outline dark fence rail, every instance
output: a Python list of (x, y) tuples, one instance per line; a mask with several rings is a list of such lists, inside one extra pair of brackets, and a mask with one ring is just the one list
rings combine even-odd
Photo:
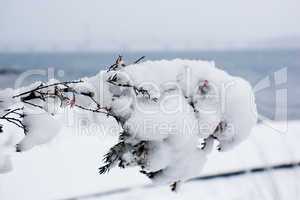
[[(285, 163), (274, 165), (260, 167), (245, 169), (228, 172), (214, 174), (197, 177), (190, 180), (187, 182), (204, 181), (222, 178), (227, 178), (246, 175), (269, 172), (274, 171), (286, 169), (291, 169), (300, 167), (300, 162), (293, 162), (289, 163)], [(63, 199), (66, 200), (76, 200), (94, 197), (94, 198), (107, 196), (122, 193), (128, 192), (135, 189), (148, 188), (157, 187), (157, 185), (149, 184), (147, 185), (143, 185), (135, 187), (127, 187), (96, 193), (90, 194), (74, 197)]]

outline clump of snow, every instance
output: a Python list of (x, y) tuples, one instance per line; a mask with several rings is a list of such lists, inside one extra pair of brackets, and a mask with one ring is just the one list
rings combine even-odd
[(0, 134), (0, 173), (3, 173), (8, 172), (12, 170), (12, 165), (11, 160), (9, 155), (9, 151), (10, 147), (11, 147), (9, 143), (10, 143), (10, 135), (6, 135), (7, 132)]
[[(3, 126), (3, 132), (0, 133), (0, 174), (8, 172), (12, 170), (13, 168), (12, 164), (11, 159), (12, 154), (14, 153), (16, 148), (15, 147), (16, 145), (20, 140), (22, 136), (22, 130), (16, 129), (15, 126), (2, 119), (0, 119), (0, 124), (4, 125)], [(9, 116), (12, 117), (18, 118), (19, 116), (13, 114)]]
[[(118, 145), (121, 167), (125, 161), (131, 167), (133, 162), (142, 167), (142, 172), (147, 174), (151, 179), (159, 183), (171, 183), (186, 180), (198, 175), (206, 162), (207, 156), (212, 149), (213, 143), (217, 141), (219, 151), (224, 151), (234, 147), (247, 138), (256, 122), (256, 109), (253, 100), (253, 93), (249, 84), (238, 77), (234, 77), (215, 67), (213, 62), (183, 60), (178, 59), (170, 61), (150, 61), (122, 68), (110, 76), (120, 85), (130, 85), (147, 90), (147, 95), (137, 93), (127, 87), (110, 86), (116, 88), (110, 91), (116, 96), (112, 102), (111, 108), (116, 115), (122, 116), (124, 123), (123, 127), (129, 133), (128, 137), (122, 140), (126, 145), (122, 151)], [(140, 159), (136, 158), (141, 144), (145, 146), (145, 153), (140, 152)], [(201, 148), (201, 139), (205, 140)]]
[(57, 120), (52, 116), (50, 114), (40, 110), (41, 109), (37, 108), (26, 106), (24, 110), (24, 118), (23, 122), (26, 128), (26, 134), (22, 140), (18, 143), (17, 147), (17, 151), (25, 151), (30, 149), (34, 147), (35, 146), (47, 143), (51, 141), (59, 132), (62, 126), (61, 121)]
[(254, 101), (254, 96), (250, 84), (244, 80), (240, 78), (234, 78), (232, 83), (226, 90), (224, 101), (225, 102), (222, 117), (227, 123), (227, 127), (225, 128), (223, 133), (219, 131), (213, 136), (216, 136), (220, 142), (219, 146), (222, 151), (228, 150), (236, 146), (246, 139), (249, 135), (252, 129), (256, 123), (257, 119), (256, 109)]

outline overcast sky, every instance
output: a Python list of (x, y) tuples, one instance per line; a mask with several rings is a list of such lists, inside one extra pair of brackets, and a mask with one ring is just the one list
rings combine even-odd
[(171, 49), (198, 49), (232, 47), (242, 47), (249, 43), (280, 38), (300, 36), (300, 0), (211, 0), (146, 0), (85, 0), (0, 0), (0, 49), (21, 50), (27, 49), (46, 50), (112, 50), (117, 49), (140, 50)]

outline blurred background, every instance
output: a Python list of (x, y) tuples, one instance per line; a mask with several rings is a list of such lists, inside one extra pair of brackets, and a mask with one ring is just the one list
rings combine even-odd
[[(300, 118), (300, 81), (298, 77), (300, 73), (300, 0), (256, 0), (248, 1), (232, 0), (220, 1), (188, 0), (184, 1), (170, 0), (154, 0), (150, 1), (136, 0), (113, 0), (107, 1), (91, 0), (87, 1), (73, 0), (46, 0), (42, 1), (30, 0), (23, 1), (15, 0), (0, 0), (0, 88), (15, 87), (15, 83), (21, 73), (35, 69), (42, 70), (46, 74), (28, 77), (25, 81), (24, 85), (36, 80), (46, 80), (50, 69), (55, 78), (65, 80), (77, 79), (84, 76), (92, 76), (105, 69), (114, 62), (118, 55), (123, 55), (126, 62), (131, 62), (142, 56), (146, 56), (146, 60), (169, 59), (177, 58), (211, 60), (215, 62), (217, 67), (224, 69), (231, 74), (240, 76), (248, 80), (254, 87), (259, 114), (275, 121), (296, 120)], [(72, 163), (78, 163), (76, 155), (69, 162), (63, 161), (71, 156), (75, 149), (74, 144), (61, 143), (56, 154), (46, 160), (36, 152), (22, 159), (29, 161), (28, 165), (20, 164), (15, 173), (5, 179), (17, 180), (19, 175), (24, 172), (21, 167), (34, 174), (35, 180), (45, 183), (42, 179), (43, 171), (38, 172), (30, 162), (38, 158), (46, 164), (58, 159), (64, 163), (64, 171), (60, 168), (55, 169), (58, 175), (53, 183), (60, 181), (60, 174), (64, 174), (75, 182), (62, 181), (58, 188), (52, 183), (50, 191), (38, 193), (37, 197), (56, 192), (59, 197), (65, 196), (61, 190), (68, 191), (68, 196), (90, 192), (96, 192), (101, 179), (95, 179), (95, 172), (86, 177), (78, 166), (69, 172)], [(300, 156), (296, 142), (299, 123), (295, 121), (290, 129), (293, 133), (286, 140), (289, 145), (281, 146), (282, 139), (276, 135), (274, 140), (270, 139), (275, 134), (259, 127), (256, 134), (268, 134), (254, 137), (241, 151), (251, 158), (248, 165), (239, 163), (235, 166), (251, 166), (276, 160), (276, 162), (295, 160)], [(298, 199), (300, 188), (294, 178), (300, 174), (289, 171), (287, 175), (261, 176), (251, 179), (251, 186), (244, 185), (242, 189), (249, 199), (286, 199), (287, 196), (291, 199)], [(244, 184), (250, 179), (240, 179), (220, 194), (217, 199), (246, 199), (245, 196), (230, 196), (228, 191), (235, 191), (236, 183)], [(97, 155), (95, 149), (98, 144), (90, 140), (91, 147), (79, 156), (83, 163), (93, 163), (93, 170), (96, 164), (93, 156), (86, 159), (86, 155)], [(13, 186), (17, 181), (3, 181), (2, 187), (5, 188), (7, 197), (19, 196), (9, 186)], [(90, 189), (80, 190), (82, 184), (77, 183), (76, 177), (89, 181)], [(276, 91), (282, 89), (286, 90), (288, 99), (276, 99)], [(202, 192), (216, 193), (209, 185), (202, 185)], [(285, 81), (276, 82), (277, 72), (284, 73)], [(255, 154), (261, 162), (254, 162), (250, 150), (256, 148)], [(244, 155), (232, 153), (231, 158), (240, 161)], [(264, 193), (264, 186), (269, 186), (270, 197)], [(224, 182), (215, 182), (212, 186), (224, 187)], [(18, 188), (23, 188), (27, 181), (20, 181)], [(285, 190), (287, 183), (291, 184), (292, 192)], [(275, 115), (281, 111), (287, 111), (286, 116)], [(30, 197), (33, 193), (24, 189), (23, 193)], [(76, 182), (77, 185), (70, 189), (65, 189)], [(280, 105), (286, 101), (286, 107), (277, 107)], [(283, 185), (275, 185), (277, 183), (284, 179)], [(211, 169), (219, 163), (210, 164)], [(225, 166), (232, 166), (229, 160)], [(129, 194), (125, 199), (133, 199)], [(64, 152), (66, 145), (70, 149)], [(120, 177), (117, 172), (115, 180)], [(35, 166), (45, 167), (36, 163)], [(111, 183), (114, 189), (116, 184)]]
[[(18, 76), (24, 71), (34, 69), (44, 69), (53, 68), (55, 78), (67, 80), (79, 78), (85, 76), (91, 76), (104, 69), (113, 62), (118, 55), (123, 55), (126, 61), (130, 62), (144, 55), (148, 59), (168, 59), (179, 58), (213, 60), (219, 68), (223, 68), (232, 74), (241, 76), (248, 80), (254, 86), (267, 76), (272, 79), (273, 73), (283, 68), (287, 68), (287, 82), (285, 86), (294, 92), (288, 93), (288, 119), (296, 119), (300, 117), (299, 102), (300, 92), (297, 88), (300, 71), (300, 28), (299, 24), (300, 14), (299, 10), (300, 4), (299, 0), (269, 0), (263, 1), (255, 0), (247, 2), (237, 0), (221, 1), (200, 1), (196, 0), (182, 1), (165, 0), (141, 1), (137, 0), (125, 1), (120, 0), (104, 1), (93, 0), (86, 2), (78, 0), (63, 0), (41, 1), (29, 0), (21, 2), (17, 0), (0, 0), (0, 88), (13, 87)], [(270, 118), (274, 118), (274, 84), (269, 84), (270, 86), (256, 93), (259, 110), (262, 114)], [(27, 84), (38, 79), (47, 79), (47, 76), (30, 76), (23, 84)], [(58, 71), (64, 71), (58, 75)]]
[[(298, 10), (300, 3), (296, 0), (288, 0), (283, 3), (281, 0), (252, 1), (246, 2), (236, 0), (224, 1), (175, 1), (169, 0), (163, 1), (155, 0), (150, 2), (134, 0), (129, 1), (114, 0), (105, 2), (93, 0), (86, 2), (78, 0), (65, 0), (41, 1), (29, 0), (22, 2), (15, 0), (0, 0), (0, 88), (13, 87), (16, 79), (20, 73), (30, 69), (42, 69), (53, 68), (57, 70), (64, 70), (64, 74), (56, 78), (68, 80), (93, 75), (113, 63), (116, 56), (120, 54), (130, 61), (144, 55), (149, 59), (167, 59), (178, 58), (213, 60), (217, 66), (225, 69), (233, 74), (242, 76), (248, 80), (254, 85), (265, 77), (284, 67), (288, 67), (288, 85), (297, 92), (289, 93), (289, 104), (292, 108), (289, 113), (289, 119), (299, 118), (300, 114), (294, 110), (300, 106), (295, 95), (299, 95), (299, 91), (295, 88), (300, 70), (300, 29), (299, 22), (300, 14)], [(261, 96), (261, 91), (257, 94), (259, 109), (271, 118), (273, 102), (265, 94), (272, 95), (272, 91), (267, 91)], [(44, 79), (47, 77), (30, 77), (34, 79)], [(270, 87), (265, 90), (275, 90)]]

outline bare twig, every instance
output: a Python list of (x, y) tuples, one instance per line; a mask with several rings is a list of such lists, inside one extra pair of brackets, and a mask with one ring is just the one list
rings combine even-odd
[(9, 122), (13, 123), (17, 126), (23, 129), (25, 129), (25, 125), (23, 124), (21, 120), (9, 117), (7, 117), (3, 118)]
[(18, 115), (22, 115), (16, 111), (22, 111), (23, 110), (23, 106), (22, 108), (18, 108), (14, 109), (10, 110), (12, 109), (5, 110), (7, 111), (9, 111), (2, 116), (3, 117), (5, 117), (13, 113)]
[(44, 89), (50, 87), (59, 85), (63, 85), (69, 87), (66, 85), (72, 84), (81, 83), (84, 81), (80, 80), (78, 81), (72, 81), (60, 82), (47, 85), (45, 85), (41, 86), (41, 85), (32, 90), (24, 92), (14, 96), (12, 97), (14, 98), (26, 95), (27, 94), (31, 93), (38, 90)]
[[(0, 119), (5, 120), (10, 123), (11, 123), (20, 128), (24, 130), (24, 134), (26, 135), (26, 127), (23, 123), (21, 119), (18, 119), (11, 116), (12, 115), (17, 115), (21, 118), (25, 117), (23, 113), (19, 113), (18, 111), (22, 111), (24, 109), (22, 108), (15, 108), (17, 109), (8, 110), (6, 111), (8, 112), (1, 116), (0, 115)], [(0, 132), (2, 132), (3, 132), (2, 127), (3, 129), (3, 125), (0, 125), (0, 127), (1, 131)]]
[(157, 101), (157, 98), (151, 98), (151, 96), (148, 90), (144, 89), (143, 87), (139, 87), (132, 85), (128, 83), (123, 83), (125, 84), (119, 83), (114, 81), (109, 79), (109, 80), (106, 81), (112, 84), (117, 86), (122, 87), (132, 88), (134, 91), (136, 95), (141, 94), (147, 98), (153, 100), (153, 101)]
[[(69, 86), (69, 84), (73, 83), (80, 83), (84, 81), (71, 81), (69, 82), (61, 82), (53, 84), (40, 86), (32, 90), (16, 95), (16, 97), (22, 97), (21, 101), (32, 106), (37, 107), (44, 110), (43, 106), (30, 102), (30, 100), (36, 99), (40, 99), (44, 101), (48, 98), (56, 98), (60, 99), (62, 106), (63, 101), (70, 101), (69, 105), (72, 107), (74, 106), (80, 109), (96, 113), (101, 113), (115, 118), (118, 123), (120, 123), (119, 118), (112, 113), (110, 109), (102, 106), (97, 101), (94, 97), (94, 93), (92, 92), (82, 92), (78, 91), (72, 87)], [(96, 108), (88, 108), (78, 104), (76, 104), (76, 95), (86, 96), (87, 97), (94, 103)], [(55, 86), (54, 91), (55, 89), (54, 93), (50, 93), (49, 91), (45, 92), (43, 92), (40, 90), (54, 86)], [(66, 93), (70, 93), (74, 96), (71, 100), (67, 95), (66, 97)], [(64, 88), (59, 88), (60, 85), (64, 86)]]
[(146, 57), (144, 56), (141, 57), (135, 61), (134, 60), (134, 64), (137, 64), (138, 63)]
[(105, 114), (109, 116), (113, 116), (109, 111), (103, 108), (99, 109), (98, 108), (96, 109), (87, 108), (83, 106), (76, 104), (75, 105), (75, 106), (81, 109), (88, 111), (97, 113), (101, 113)]
[[(119, 55), (114, 64), (113, 64), (108, 68), (107, 72), (111, 71), (115, 71), (119, 66), (125, 67), (126, 65), (123, 60), (123, 57), (120, 55)], [(135, 61), (134, 60), (133, 64), (137, 64), (138, 63), (146, 57), (144, 56), (141, 57)]]
[(39, 105), (31, 103), (32, 102), (26, 101), (22, 101), (25, 103), (32, 106), (37, 107), (41, 109), (43, 109), (43, 107)]
[(125, 67), (126, 65), (124, 63), (123, 59), (121, 55), (119, 55), (114, 64), (113, 64), (108, 68), (107, 72), (111, 71), (115, 71), (118, 67), (119, 66)]

